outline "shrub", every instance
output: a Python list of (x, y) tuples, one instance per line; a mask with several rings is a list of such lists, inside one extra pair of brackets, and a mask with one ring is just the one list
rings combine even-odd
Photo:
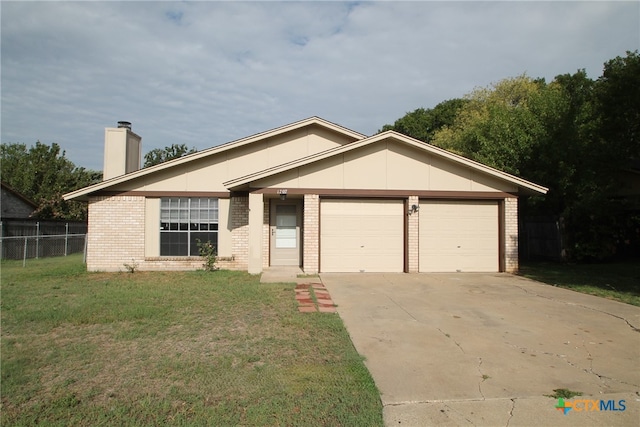
[(197, 243), (199, 254), (204, 260), (203, 266), (206, 271), (215, 271), (219, 268), (216, 266), (217, 258), (217, 251), (215, 246), (209, 241), (203, 242), (198, 239)]

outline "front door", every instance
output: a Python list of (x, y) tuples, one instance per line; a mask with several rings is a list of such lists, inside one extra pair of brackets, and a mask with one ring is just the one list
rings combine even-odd
[(300, 236), (301, 212), (301, 204), (295, 200), (287, 201), (273, 200), (271, 204), (270, 221), (270, 266), (300, 266), (301, 240)]

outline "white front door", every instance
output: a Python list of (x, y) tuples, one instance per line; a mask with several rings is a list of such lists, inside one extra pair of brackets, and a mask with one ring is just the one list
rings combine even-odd
[(300, 237), (301, 207), (300, 203), (296, 201), (277, 201), (273, 200), (271, 205), (270, 220), (270, 265), (275, 266), (300, 266), (301, 239)]

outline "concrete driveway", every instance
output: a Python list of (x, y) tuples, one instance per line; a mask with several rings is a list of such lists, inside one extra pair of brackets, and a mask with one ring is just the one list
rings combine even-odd
[[(461, 425), (513, 426), (518, 425), (640, 425), (640, 308), (566, 290), (507, 274), (357, 274), (322, 274), (321, 278), (331, 295), (358, 351), (362, 355), (381, 393), (386, 426)], [(576, 406), (565, 414), (555, 408), (559, 401), (545, 396), (560, 388), (583, 392), (583, 396), (567, 400)], [(605, 401), (604, 410), (600, 410), (600, 400)]]

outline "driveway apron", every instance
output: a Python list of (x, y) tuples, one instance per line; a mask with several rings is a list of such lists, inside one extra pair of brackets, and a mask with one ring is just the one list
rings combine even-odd
[[(508, 274), (321, 274), (322, 281), (330, 293), (358, 352), (365, 357), (365, 362), (380, 390), (386, 424), (395, 426), (454, 425), (640, 425), (640, 308), (543, 284)], [(545, 396), (553, 394), (556, 388), (582, 392), (582, 396), (566, 400), (575, 406), (567, 412), (557, 408), (559, 400)]]

